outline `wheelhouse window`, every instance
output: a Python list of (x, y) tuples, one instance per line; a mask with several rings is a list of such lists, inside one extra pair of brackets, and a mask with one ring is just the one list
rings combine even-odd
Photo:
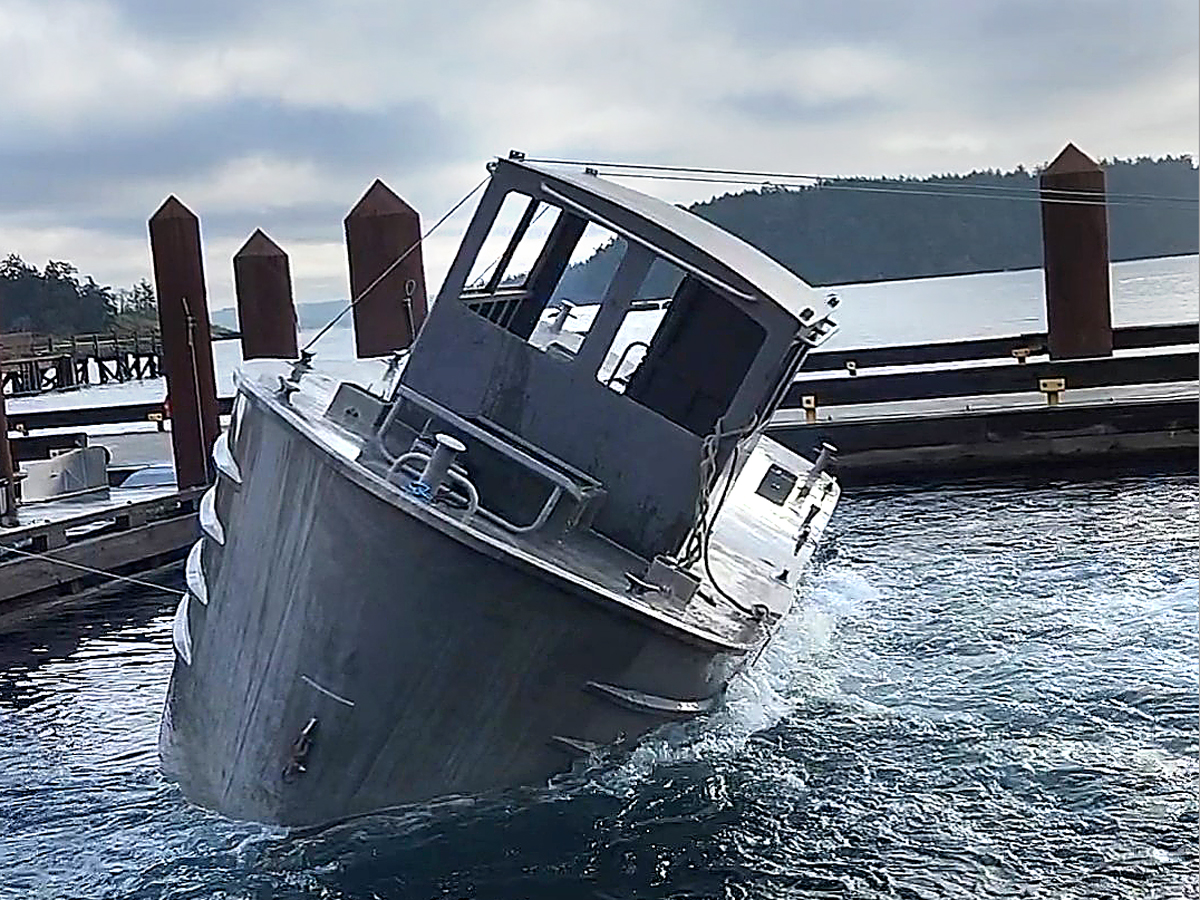
[(601, 248), (616, 241), (616, 236), (604, 228), (519, 192), (510, 191), (504, 198), (460, 299), (468, 308), (499, 327), (522, 338), (540, 348), (571, 357), (584, 337), (576, 328), (562, 328), (570, 317), (571, 301), (550, 302), (561, 297), (563, 285)]
[(505, 196), (491, 229), (477, 256), (472, 270), (467, 280), (466, 294), (483, 294), (505, 288), (520, 288), (525, 286), (529, 273), (542, 250), (560, 212), (558, 207), (542, 203), (523, 193), (511, 191)]
[(766, 331), (731, 300), (694, 277), (688, 276), (682, 280), (640, 362), (629, 372), (624, 385), (624, 396), (654, 411), (701, 437), (712, 432), (717, 421), (728, 409), (766, 339)]
[[(627, 246), (622, 240), (610, 266), (611, 272), (600, 305), (589, 311), (591, 322), (575, 361), (602, 384), (698, 435), (711, 434), (717, 419), (727, 411), (766, 339), (766, 330), (732, 300), (697, 277), (685, 273), (642, 246)], [(643, 286), (656, 283), (674, 285), (671, 296), (647, 297)]]
[(706, 437), (728, 410), (766, 339), (766, 330), (733, 300), (699, 275), (689, 275), (642, 244), (632, 244), (583, 217), (512, 190), (505, 197), (460, 299), (471, 311), (572, 367), (575, 378), (596, 382), (697, 435)]

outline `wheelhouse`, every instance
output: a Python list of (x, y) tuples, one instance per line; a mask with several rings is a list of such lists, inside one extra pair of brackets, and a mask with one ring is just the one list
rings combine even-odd
[[(518, 156), (494, 162), (490, 181), (401, 375), (388, 421), (405, 426), (403, 433), (381, 433), (388, 455), (403, 452), (407, 432), (444, 428), (462, 435), (469, 447), (465, 461), (485, 506), (502, 510), (507, 522), (535, 520), (548, 491), (565, 492), (575, 500), (570, 526), (586, 526), (645, 559), (677, 553), (696, 522), (698, 510), (742, 447), (757, 438), (808, 351), (833, 329), (817, 293), (802, 280), (745, 243), (682, 209), (614, 184), (589, 171), (573, 172), (527, 162)], [(561, 331), (569, 312), (555, 293), (573, 256), (597, 228), (611, 239), (595, 311), (584, 333)], [(496, 262), (473, 279), (506, 211), (515, 210), (515, 225)], [(514, 273), (518, 251), (530, 242), (539, 233), (527, 271)], [(647, 284), (667, 285), (669, 302), (645, 303)], [(651, 305), (663, 310), (639, 328)], [(554, 217), (549, 227), (534, 228), (546, 216)]]

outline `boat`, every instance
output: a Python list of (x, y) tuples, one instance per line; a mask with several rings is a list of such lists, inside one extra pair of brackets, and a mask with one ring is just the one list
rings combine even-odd
[[(760, 654), (790, 607), (839, 497), (829, 446), (804, 459), (763, 437), (764, 429), (807, 354), (835, 329), (829, 300), (763, 253), (685, 210), (608, 180), (592, 170), (538, 163), (513, 154), (488, 163), (490, 177), (437, 297), (411, 346), (387, 359), (327, 363), (305, 352), (297, 360), (253, 360), (240, 367), (230, 425), (213, 446), (215, 482), (200, 502), (201, 538), (191, 550), (173, 632), (176, 654), (160, 728), (160, 764), (190, 801), (230, 817), (291, 827), (314, 826), (426, 800), (534, 786), (610, 750), (625, 748), (658, 727), (717, 709), (732, 678)], [(599, 302), (588, 313), (550, 300), (588, 227), (609, 233), (621, 257)], [(524, 210), (494, 273), (470, 280), (503, 205), (517, 202)], [(678, 280), (670, 297), (652, 304), (634, 302), (651, 266), (666, 266)], [(554, 215), (523, 276), (506, 271), (541, 211)]]

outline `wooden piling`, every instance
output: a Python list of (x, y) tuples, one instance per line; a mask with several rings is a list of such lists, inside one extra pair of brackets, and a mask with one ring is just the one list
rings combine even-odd
[(1107, 220), (1105, 200), (1105, 176), (1102, 168), (1072, 144), (1068, 144), (1041, 176), (1044, 272), (1049, 354), (1052, 359), (1112, 356), (1113, 338), (1110, 295)]
[(18, 524), (15, 493), (13, 457), (8, 436), (8, 425), (2, 384), (0, 384), (0, 527), (12, 527)]
[(260, 229), (256, 229), (239, 251), (233, 257), (234, 280), (243, 355), (244, 359), (269, 358), (293, 359), (298, 357), (296, 319), (288, 255)]
[[(13, 453), (8, 436), (9, 429), (5, 406), (3, 370), (0, 366), (0, 527), (12, 527), (18, 524), (15, 493)], [(0, 347), (0, 357), (3, 353), (3, 347)]]
[(349, 262), (351, 297), (358, 300), (353, 309), (357, 354), (360, 358), (383, 355), (410, 345), (426, 314), (426, 294), (418, 213), (381, 181), (377, 179), (344, 219)]
[(218, 411), (198, 218), (172, 195), (148, 221), (168, 395), (172, 412), (172, 441), (178, 487), (183, 489), (210, 482), (211, 466), (210, 450), (219, 432)]

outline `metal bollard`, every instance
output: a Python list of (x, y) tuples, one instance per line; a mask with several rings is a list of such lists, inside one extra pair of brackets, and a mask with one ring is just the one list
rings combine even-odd
[(551, 323), (549, 329), (552, 334), (560, 334), (565, 327), (568, 319), (573, 315), (574, 305), (570, 302), (564, 300)]
[(805, 484), (799, 496), (807, 495), (820, 476), (828, 467), (837, 452), (835, 446), (827, 442), (823, 442), (817, 458), (807, 476)]
[(435, 444), (427, 462), (416, 483), (428, 491), (430, 496), (434, 496), (445, 480), (450, 469), (459, 453), (465, 452), (466, 448), (462, 442), (453, 436), (441, 432), (435, 436)]

